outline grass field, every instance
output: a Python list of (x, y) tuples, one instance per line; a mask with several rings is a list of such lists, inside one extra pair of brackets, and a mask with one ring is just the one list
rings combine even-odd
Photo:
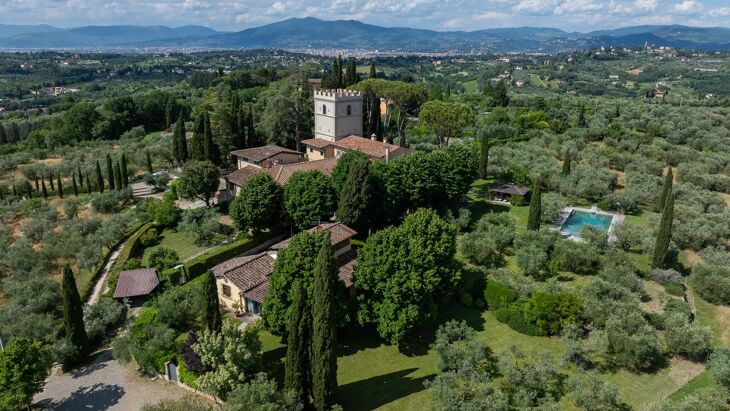
[(463, 86), (465, 93), (470, 93), (477, 92), (477, 82), (476, 80), (473, 80), (462, 83), (462, 88)]
[(150, 253), (161, 247), (169, 248), (176, 252), (182, 261), (210, 247), (211, 246), (203, 246), (195, 244), (195, 239), (192, 234), (185, 232), (181, 232), (170, 229), (165, 229), (160, 234), (160, 241), (155, 245), (145, 249), (143, 259), (146, 260)]

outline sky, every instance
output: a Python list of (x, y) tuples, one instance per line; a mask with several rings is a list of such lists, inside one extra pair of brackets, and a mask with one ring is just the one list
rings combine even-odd
[(553, 27), (571, 31), (587, 31), (645, 24), (681, 24), (695, 26), (730, 26), (730, 0), (278, 0), (272, 1), (256, 0), (0, 0), (0, 23), (13, 24), (34, 24), (43, 23), (61, 27), (120, 24), (177, 26), (191, 24), (202, 25), (225, 31), (236, 31), (290, 18), (311, 16), (327, 20), (353, 19), (376, 25), (421, 28), (437, 30), (475, 30), (487, 28), (525, 26)]

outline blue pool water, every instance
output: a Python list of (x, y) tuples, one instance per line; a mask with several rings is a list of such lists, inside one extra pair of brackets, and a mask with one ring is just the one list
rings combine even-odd
[(608, 232), (608, 230), (614, 217), (609, 215), (597, 214), (593, 214), (586, 212), (574, 210), (561, 227), (560, 231), (566, 234), (570, 234), (579, 238), (580, 232), (584, 226), (589, 225)]

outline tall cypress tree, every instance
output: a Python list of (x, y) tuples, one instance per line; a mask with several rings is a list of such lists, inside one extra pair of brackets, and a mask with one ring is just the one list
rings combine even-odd
[(194, 160), (202, 161), (206, 159), (205, 154), (204, 143), (205, 135), (205, 128), (206, 120), (205, 122), (206, 113), (199, 113), (196, 120), (193, 132), (193, 137), (191, 142), (191, 146), (190, 157)]
[(89, 195), (92, 191), (91, 179), (89, 175), (87, 173), (86, 178), (86, 183), (87, 193), (89, 193)]
[(204, 294), (204, 314), (203, 318), (204, 326), (207, 330), (220, 333), (222, 328), (222, 321), (219, 304), (216, 281), (213, 273), (209, 271), (204, 275), (206, 276), (203, 290)]
[(79, 193), (76, 179), (75, 174), (72, 174), (72, 187), (74, 194), (74, 196), (78, 196)]
[(8, 139), (6, 134), (4, 126), (0, 124), (0, 145), (8, 143)]
[(660, 212), (664, 209), (666, 202), (668, 194), (673, 190), (673, 174), (672, 167), (669, 165), (667, 173), (664, 180), (663, 185), (662, 191), (660, 196), (657, 200), (654, 206), (654, 212)]
[(210, 119), (210, 115), (206, 115), (205, 120), (205, 143), (204, 148), (205, 158), (212, 162), (212, 163), (216, 165), (220, 165), (221, 161), (219, 148), (213, 138)]
[(336, 80), (337, 88), (343, 88), (344, 86), (343, 71), (342, 73), (343, 67), (342, 56), (340, 55), (339, 54), (336, 60), (337, 62), (337, 69), (335, 73), (336, 77)]
[(174, 98), (171, 94), (167, 100), (165, 110), (165, 127), (168, 128), (171, 126), (174, 118)]
[(336, 304), (336, 292), (338, 280), (338, 268), (331, 245), (329, 232), (323, 236), (315, 267), (313, 287), (312, 306), (312, 340), (311, 347), (312, 391), (316, 410), (328, 410), (332, 406), (334, 396), (337, 386), (337, 360), (336, 349), (337, 345)]
[(375, 61), (373, 60), (370, 65), (369, 72), (369, 77), (370, 79), (374, 79), (377, 78), (377, 72), (376, 70)]
[(60, 173), (57, 176), (57, 185), (58, 189), (57, 192), (59, 197), (63, 199), (64, 195)]
[(489, 152), (489, 134), (486, 129), (482, 128), (479, 132), (480, 149), (479, 170), (479, 179), (485, 179), (487, 175), (487, 171)]
[(665, 206), (663, 211), (659, 229), (655, 243), (654, 251), (651, 264), (651, 268), (656, 268), (663, 267), (665, 261), (671, 238), (671, 234), (673, 219), (674, 197), (671, 187), (668, 193), (667, 193)]
[(115, 175), (113, 167), (113, 163), (111, 157), (109, 153), (107, 153), (106, 156), (106, 166), (108, 184), (111, 191), (115, 189)]
[(122, 188), (127, 188), (129, 179), (128, 176), (127, 161), (124, 152), (121, 156), (120, 163), (120, 171), (122, 186)]
[(48, 194), (47, 189), (45, 184), (45, 180), (43, 176), (41, 178), (41, 192), (42, 196), (44, 199), (48, 197)]
[(115, 162), (113, 165), (114, 181), (114, 185), (118, 191), (122, 189), (122, 184), (120, 167), (119, 162)]
[(153, 169), (151, 157), (151, 156), (148, 149), (145, 153), (146, 155), (146, 163), (147, 173), (149, 174), (153, 174)]
[(246, 132), (248, 141), (248, 147), (251, 148), (258, 146), (258, 140), (255, 129), (254, 122), (254, 118), (252, 104), (248, 104), (248, 113), (246, 118), (247, 120), (247, 128)]
[(84, 183), (83, 175), (81, 169), (80, 165), (77, 166), (78, 180), (78, 184), (83, 187)]
[(32, 187), (29, 181), (27, 179), (25, 182), (26, 190), (28, 197), (28, 198), (32, 198)]
[(246, 148), (247, 144), (246, 135), (246, 131), (247, 123), (245, 107), (243, 105), (239, 105), (238, 110), (235, 114), (236, 129), (237, 133), (233, 135), (234, 139), (233, 144), (235, 148), (239, 149)]
[(237, 92), (234, 90), (232, 94), (229, 115), (229, 125), (233, 148), (239, 148), (240, 140), (240, 132), (238, 118), (238, 114), (240, 106), (240, 100)]
[(35, 177), (34, 175), (34, 179), (35, 187), (36, 191), (40, 191), (39, 179), (37, 175)]
[[(188, 154), (187, 143), (185, 135), (186, 134), (184, 118), (181, 112), (175, 125), (173, 136), (173, 156), (178, 163), (179, 164), (183, 164), (188, 158)], [(151, 165), (151, 159), (148, 163)], [(149, 166), (148, 169), (152, 169)]]
[(55, 188), (53, 178), (53, 171), (49, 172), (48, 180), (49, 180), (51, 191), (55, 191)]
[(0, 201), (3, 201), (4, 199), (4, 195), (3, 190), (4, 190), (3, 186), (0, 186)]
[(571, 154), (569, 149), (566, 149), (564, 157), (564, 160), (561, 173), (563, 176), (567, 176), (570, 174), (571, 170)]
[(367, 230), (370, 220), (368, 212), (371, 208), (372, 196), (372, 184), (369, 172), (369, 161), (364, 159), (359, 159), (352, 162), (348, 167), (348, 173), (342, 188), (336, 213), (337, 219), (346, 225), (351, 226), (362, 232)]
[(587, 123), (585, 115), (586, 111), (585, 106), (581, 105), (579, 109), (578, 120), (577, 122), (578, 126), (582, 128), (587, 127)]
[[(12, 187), (12, 193), (14, 197), (17, 197), (17, 189), (15, 184), (13, 184)], [(2, 127), (1, 124), (0, 127)]]
[(527, 230), (539, 230), (540, 226), (541, 216), (541, 188), (539, 179), (536, 179), (531, 195), (530, 205), (527, 226)]
[(66, 341), (71, 345), (76, 348), (77, 352), (76, 361), (80, 360), (87, 353), (88, 347), (88, 338), (85, 330), (83, 318), (83, 306), (71, 268), (66, 265), (63, 269), (62, 291), (63, 303), (63, 321)]
[(285, 362), (285, 387), (295, 393), (302, 403), (307, 404), (309, 400), (309, 394), (311, 390), (311, 372), (310, 353), (311, 331), (311, 310), (307, 303), (306, 292), (298, 281), (293, 285), (292, 296), (292, 304), (289, 313), (289, 331), (287, 339), (287, 352)]

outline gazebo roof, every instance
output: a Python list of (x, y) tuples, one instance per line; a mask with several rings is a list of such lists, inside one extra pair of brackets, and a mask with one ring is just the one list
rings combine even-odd
[(494, 192), (509, 194), (511, 195), (514, 194), (522, 196), (526, 195), (529, 191), (529, 189), (525, 187), (515, 185), (514, 183), (506, 183), (504, 184), (495, 184), (491, 187), (491, 191)]
[(145, 268), (135, 270), (123, 271), (119, 274), (119, 278), (117, 284), (114, 294), (114, 298), (121, 298), (141, 296), (147, 295), (153, 291), (159, 284), (159, 280), (156, 274), (156, 268)]

